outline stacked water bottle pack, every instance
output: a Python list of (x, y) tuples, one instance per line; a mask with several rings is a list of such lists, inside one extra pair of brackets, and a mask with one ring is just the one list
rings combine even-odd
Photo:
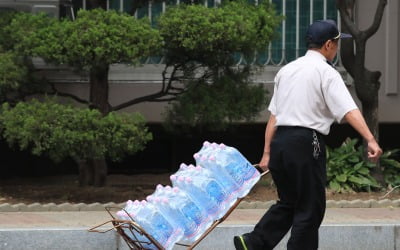
[[(206, 141), (198, 152), (194, 154), (196, 166), (192, 165), (181, 164), (179, 170), (170, 176), (172, 186), (157, 185), (156, 190), (144, 200), (128, 201), (124, 209), (116, 213), (119, 218), (125, 220), (133, 219), (165, 249), (172, 249), (176, 242), (181, 241), (191, 243), (197, 240), (212, 224), (216, 220), (221, 219), (237, 200), (247, 195), (250, 190), (259, 179), (260, 174), (237, 149), (222, 144), (210, 143)], [(137, 241), (146, 241), (143, 235), (126, 231), (128, 236)], [(145, 249), (158, 249), (152, 244), (148, 244)]]

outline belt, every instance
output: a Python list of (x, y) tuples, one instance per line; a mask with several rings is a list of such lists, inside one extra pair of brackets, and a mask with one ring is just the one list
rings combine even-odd
[(323, 135), (317, 131), (313, 129), (305, 127), (297, 126), (278, 126), (276, 131), (282, 132), (287, 131), (285, 132), (291, 131), (295, 131), (308, 134), (311, 136), (313, 148), (313, 158), (318, 159), (321, 152), (320, 142), (323, 145), (325, 145)]
[(324, 135), (316, 130), (315, 129), (299, 126), (277, 126), (277, 129), (280, 130), (284, 131), (287, 130), (298, 130), (302, 131), (300, 130), (308, 131), (312, 133), (313, 131), (317, 134), (318, 138), (324, 138)]

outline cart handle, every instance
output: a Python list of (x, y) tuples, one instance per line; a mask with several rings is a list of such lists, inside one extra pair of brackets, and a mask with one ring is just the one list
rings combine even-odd
[(253, 164), (253, 166), (257, 169), (260, 174), (261, 178), (262, 177), (270, 172), (270, 170), (268, 169), (264, 171), (259, 165), (260, 164)]

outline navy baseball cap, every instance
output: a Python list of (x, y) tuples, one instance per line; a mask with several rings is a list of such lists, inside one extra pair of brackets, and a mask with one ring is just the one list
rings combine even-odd
[(311, 24), (308, 29), (306, 35), (306, 39), (309, 44), (312, 43), (321, 45), (325, 43), (326, 41), (331, 40), (343, 38), (349, 38), (353, 37), (349, 34), (339, 32), (335, 20), (331, 20), (327, 19), (329, 20), (318, 20)]

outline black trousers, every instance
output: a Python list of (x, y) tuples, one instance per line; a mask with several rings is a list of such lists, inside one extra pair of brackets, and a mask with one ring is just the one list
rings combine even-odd
[(274, 182), (278, 190), (279, 201), (268, 210), (255, 227), (253, 231), (247, 235), (249, 237), (253, 249), (267, 250), (272, 249), (277, 245), (291, 228), (291, 234), (286, 248), (290, 250), (298, 249), (311, 250), (318, 249), (318, 230), (324, 216), (326, 205), (325, 187), (326, 183), (326, 159), (325, 144), (321, 135), (316, 132), (320, 147), (320, 151), (318, 157), (313, 156), (314, 149), (313, 142), (313, 130), (301, 127), (288, 127), (278, 127), (271, 144), (269, 168)]

